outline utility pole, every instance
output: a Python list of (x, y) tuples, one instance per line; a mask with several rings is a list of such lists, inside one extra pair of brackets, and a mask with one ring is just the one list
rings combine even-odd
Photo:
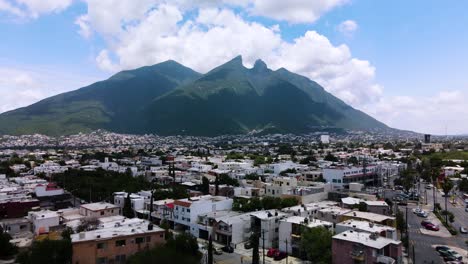
[(406, 220), (405, 218), (406, 224), (406, 236), (409, 242), (409, 238), (408, 225), (409, 227), (408, 220), (408, 206), (406, 206)]
[(286, 264), (288, 264), (288, 240), (287, 239), (285, 240), (286, 246)]
[(263, 264), (265, 264), (265, 230), (262, 230), (262, 237), (263, 247), (262, 245), (263, 249)]

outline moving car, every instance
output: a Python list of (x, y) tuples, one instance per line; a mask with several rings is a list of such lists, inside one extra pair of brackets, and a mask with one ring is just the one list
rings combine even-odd
[(464, 227), (460, 227), (460, 233), (465, 234), (467, 234), (468, 232), (466, 228)]
[(450, 250), (448, 251), (451, 255), (452, 256), (456, 258), (456, 260), (461, 260), (463, 259), (462, 255), (461, 255), (457, 252), (453, 250)]
[(223, 251), (227, 253), (232, 253), (234, 252), (234, 248), (228, 245), (225, 246), (221, 248), (222, 250)]
[(431, 184), (428, 185), (427, 184), (425, 188), (428, 189), (432, 189), (433, 187), (433, 185)]
[(428, 213), (424, 211), (419, 211), (421, 212), (417, 213), (417, 216), (421, 217), (426, 218), (428, 217)]

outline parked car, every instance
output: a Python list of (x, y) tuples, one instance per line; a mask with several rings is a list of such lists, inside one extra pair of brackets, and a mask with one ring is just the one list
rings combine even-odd
[(411, 211), (413, 211), (413, 213), (417, 214), (421, 212), (423, 210), (420, 208), (415, 208)]
[(421, 223), (422, 226), (425, 227), (428, 225), (432, 225), (433, 223), (427, 220), (423, 220)]
[(452, 256), (456, 258), (456, 260), (461, 260), (463, 259), (462, 255), (461, 255), (457, 252), (453, 250), (450, 250), (448, 251), (451, 255)]
[(447, 246), (436, 246), (436, 248), (435, 248), (437, 252), (444, 251), (452, 250)]
[(234, 252), (234, 248), (228, 245), (225, 246), (221, 248), (222, 250), (223, 251), (227, 253), (232, 253)]
[(428, 189), (432, 189), (433, 187), (433, 185), (431, 184), (428, 185), (427, 184), (425, 188)]
[(468, 232), (466, 228), (464, 227), (460, 227), (460, 233), (465, 234), (467, 234)]
[(277, 251), (273, 258), (275, 259), (273, 260), (281, 260), (287, 257), (287, 253), (285, 252)]
[(217, 248), (213, 248), (213, 253), (216, 255), (222, 255), (223, 254), (221, 249)]
[(245, 243), (244, 246), (245, 249), (251, 249), (252, 247), (252, 245), (250, 241), (249, 241)]
[(424, 227), (428, 230), (435, 231), (439, 231), (439, 227), (436, 225), (432, 224), (428, 224)]
[(279, 250), (274, 248), (270, 248), (267, 252), (267, 256), (270, 257), (274, 257), (274, 256), (278, 251), (279, 253)]
[(444, 261), (448, 262), (449, 261), (457, 261), (457, 258), (451, 255), (446, 255), (448, 256), (443, 257)]

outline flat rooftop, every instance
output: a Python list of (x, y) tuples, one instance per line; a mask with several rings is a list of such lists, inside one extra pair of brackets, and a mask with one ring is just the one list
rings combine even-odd
[(105, 240), (117, 237), (131, 236), (140, 234), (141, 235), (157, 232), (162, 232), (165, 230), (154, 224), (152, 230), (148, 230), (149, 221), (136, 218), (133, 219), (125, 219), (125, 221), (120, 221), (119, 225), (106, 226), (103, 228), (71, 235), (72, 243), (77, 243), (87, 241), (94, 241)]
[(379, 236), (375, 236), (375, 240), (371, 238), (369, 233), (365, 232), (359, 232), (351, 230), (350, 230), (343, 232), (332, 237), (335, 239), (342, 240), (365, 245), (365, 246), (377, 249), (381, 249), (391, 244), (397, 245), (401, 244), (401, 241), (399, 241)]
[(395, 217), (378, 214), (367, 212), (363, 212), (354, 210), (345, 214), (346, 216), (358, 218), (368, 220), (372, 222), (381, 222), (387, 220), (395, 220)]
[(376, 232), (381, 233), (379, 232), (390, 230), (395, 231), (397, 230), (393, 227), (377, 224), (365, 221), (352, 220), (348, 220), (337, 224), (337, 226), (344, 226), (361, 230), (372, 233), (372, 232)]
[(97, 211), (114, 208), (119, 208), (119, 207), (113, 204), (104, 202), (98, 202), (96, 203), (82, 204), (81, 207), (85, 208), (85, 209), (93, 211)]

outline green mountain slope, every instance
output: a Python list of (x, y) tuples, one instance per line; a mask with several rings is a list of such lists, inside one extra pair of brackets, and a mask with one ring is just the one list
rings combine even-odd
[(290, 72), (284, 69), (272, 71), (259, 59), (251, 70), (243, 66), (240, 56), (202, 75), (173, 61), (169, 61), (155, 65), (118, 73), (107, 80), (70, 92), (48, 98), (30, 106), (11, 111), (0, 115), (0, 134), (24, 134), (39, 133), (51, 135), (59, 135), (103, 129), (116, 132), (141, 134), (146, 133), (155, 133), (163, 135), (172, 135), (176, 134), (209, 136), (258, 132), (265, 133), (304, 133), (324, 129), (389, 129), (386, 125), (351, 107), (324, 90), (321, 86), (305, 77)]
[(214, 135), (256, 132), (303, 133), (325, 128), (378, 129), (388, 129), (388, 127), (369, 116), (351, 107), (327, 92), (318, 84), (302, 76), (281, 69), (274, 71), (268, 69), (264, 62), (258, 60), (252, 69), (244, 68), (241, 57), (237, 57), (227, 63), (218, 67), (191, 83), (182, 86), (156, 99), (142, 111), (146, 121), (146, 131), (164, 135), (179, 134), (202, 135), (214, 136)]
[(106, 129), (111, 131), (127, 133), (139, 133), (142, 128), (140, 124), (139, 112), (142, 107), (153, 99), (183, 84), (198, 78), (200, 74), (173, 61), (168, 61), (156, 65), (120, 72), (108, 79), (74, 91), (65, 93), (45, 99), (30, 106), (4, 113), (0, 115), (0, 134), (26, 134), (39, 133), (51, 135), (60, 135), (81, 132), (87, 132), (98, 129)]

